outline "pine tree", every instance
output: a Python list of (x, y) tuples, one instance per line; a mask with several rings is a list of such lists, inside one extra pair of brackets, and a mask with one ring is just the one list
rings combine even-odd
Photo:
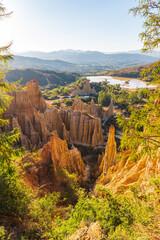
[[(3, 79), (7, 70), (8, 64), (8, 60), (12, 59), (13, 55), (9, 51), (11, 44), (6, 45), (0, 48), (0, 218), (4, 216), (17, 216), (19, 217), (24, 215), (28, 209), (27, 205), (29, 200), (26, 196), (25, 187), (23, 190), (23, 181), (22, 183), (18, 176), (19, 173), (15, 161), (19, 155), (20, 156), (21, 152), (19, 148), (14, 147), (14, 143), (19, 139), (19, 131), (16, 127), (13, 131), (7, 133), (2, 131), (1, 128), (5, 125), (9, 123), (8, 120), (3, 119), (3, 115), (5, 111), (9, 106), (10, 102), (12, 101), (12, 97), (7, 93), (12, 90), (12, 86), (4, 82)], [(0, 5), (0, 20), (5, 17), (9, 17), (11, 13), (7, 13), (1, 2)]]
[(143, 26), (144, 30), (143, 32), (139, 34), (140, 38), (143, 43), (142, 53), (143, 52), (145, 52), (152, 51), (159, 48), (160, 42), (160, 1), (158, 0), (139, 0), (139, 4), (138, 6), (131, 9), (129, 10), (135, 15), (133, 16), (140, 15), (143, 19), (144, 17), (144, 21)]
[[(127, 120), (123, 117), (119, 115), (117, 119), (118, 123), (122, 127), (124, 132), (121, 139), (121, 149), (131, 149), (133, 155), (136, 159), (136, 153), (139, 146), (141, 147), (141, 153), (146, 152), (152, 154), (157, 151), (158, 148), (160, 148), (160, 90), (158, 87), (153, 95), (152, 92), (146, 104), (143, 108), (139, 110), (132, 107), (130, 110), (131, 114), (130, 118)], [(129, 10), (135, 15), (140, 14), (144, 19), (144, 25), (143, 23), (144, 31), (140, 35), (143, 45), (142, 52), (147, 52), (155, 50), (159, 47), (160, 41), (160, 1), (158, 0), (153, 1), (149, 0), (139, 0), (139, 5)], [(141, 72), (141, 76), (147, 78), (156, 83), (160, 84), (160, 61), (157, 61), (146, 69)]]

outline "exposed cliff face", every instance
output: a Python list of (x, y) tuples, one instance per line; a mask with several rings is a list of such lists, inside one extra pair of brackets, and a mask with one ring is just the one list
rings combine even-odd
[(93, 98), (90, 105), (89, 106), (83, 102), (79, 99), (75, 99), (72, 105), (72, 110), (77, 111), (84, 111), (92, 115), (92, 116), (100, 118), (101, 120), (105, 120), (107, 117), (111, 117), (113, 114), (113, 102), (112, 100), (110, 105), (111, 106), (109, 106), (107, 111), (105, 111), (99, 106), (98, 106), (95, 104)]
[(114, 126), (111, 125), (109, 132), (108, 140), (107, 143), (104, 156), (101, 163), (100, 168), (100, 173), (103, 173), (104, 176), (106, 176), (109, 168), (115, 165), (116, 163), (116, 156), (117, 152), (116, 147), (115, 134), (115, 130)]
[(131, 152), (124, 152), (124, 155), (122, 159), (116, 166), (112, 166), (112, 167), (108, 169), (107, 175), (105, 178), (103, 174), (102, 174), (99, 180), (99, 183), (101, 183), (106, 186), (105, 187), (105, 188), (110, 189), (114, 192), (116, 193), (120, 191), (124, 191), (126, 190), (135, 183), (142, 184), (150, 177), (148, 176), (156, 175), (160, 174), (160, 156), (158, 152), (156, 157), (151, 158), (150, 160), (148, 155), (147, 157), (147, 154), (143, 155), (140, 159), (135, 162), (131, 161), (130, 157), (129, 159), (129, 153)]
[(44, 112), (47, 108), (46, 103), (43, 97), (39, 87), (38, 83), (36, 79), (32, 79), (31, 81), (26, 84), (27, 92), (27, 94), (32, 105), (35, 109), (41, 111), (39, 112)]
[[(49, 109), (41, 93), (37, 80), (33, 79), (26, 86), (26, 90), (9, 93), (13, 98), (13, 99), (8, 110), (5, 113), (3, 117), (10, 120), (10, 126), (5, 126), (4, 130), (9, 131), (17, 127), (20, 129), (21, 136), (20, 139), (21, 143), (26, 149), (41, 148), (48, 141), (50, 136), (52, 132), (62, 139), (68, 140), (69, 142), (74, 143), (72, 142), (94, 146), (103, 144), (103, 138), (101, 124), (101, 120), (92, 116), (83, 113), (79, 111), (75, 111), (67, 110), (62, 109), (58, 111), (57, 109), (53, 107)], [(91, 107), (92, 113), (94, 110), (94, 102)]]
[(21, 141), (22, 145), (26, 147), (26, 149), (30, 149), (35, 146), (39, 148), (48, 140), (49, 136), (52, 131), (57, 132), (58, 137), (63, 137), (63, 132), (65, 132), (65, 127), (60, 118), (58, 112), (57, 108), (47, 109), (47, 107), (38, 85), (38, 83), (35, 79), (26, 84), (26, 90), (22, 91), (17, 91), (9, 93), (13, 98), (8, 110), (4, 113), (4, 118), (10, 120), (10, 125), (5, 127), (5, 130), (11, 130), (17, 127), (20, 129), (21, 137)]
[(89, 80), (86, 79), (85, 82), (85, 84), (82, 90), (78, 87), (76, 87), (76, 88), (72, 93), (73, 96), (77, 96), (78, 95), (83, 96), (93, 94), (97, 95), (97, 94), (96, 90), (91, 88), (89, 81)]
[[(141, 184), (145, 182), (149, 177), (150, 176), (155, 175), (153, 176), (160, 174), (160, 149), (158, 149), (157, 153), (150, 158), (147, 154), (143, 154), (143, 156), (134, 162), (130, 157), (130, 151), (127, 151), (123, 152), (121, 161), (117, 164), (116, 163), (116, 144), (114, 138), (114, 128), (115, 127), (111, 126), (108, 140), (104, 157), (103, 156), (102, 162), (100, 166), (100, 173), (102, 173), (98, 180), (98, 183), (100, 183), (104, 185), (106, 189), (109, 189), (116, 193), (120, 191), (124, 191), (126, 190), (135, 183)], [(141, 151), (140, 146), (138, 150), (139, 151)]]
[(40, 157), (42, 160), (51, 159), (53, 163), (55, 173), (56, 171), (57, 173), (57, 169), (66, 169), (70, 172), (72, 173), (76, 173), (79, 176), (83, 176), (84, 174), (84, 165), (83, 161), (81, 157), (81, 153), (79, 152), (77, 148), (73, 147), (70, 151), (68, 148), (66, 140), (62, 140), (56, 136), (52, 136), (49, 142), (43, 146), (42, 151), (41, 149)]
[(66, 179), (60, 179), (57, 173), (58, 169), (66, 169), (70, 173), (76, 173), (79, 179), (82, 180), (84, 175), (84, 171), (85, 167), (80, 153), (77, 148), (68, 149), (67, 142), (64, 140), (62, 140), (56, 136), (52, 136), (47, 144), (45, 144), (38, 155), (34, 155), (30, 154), (23, 158), (23, 164), (28, 163), (27, 167), (25, 167), (25, 172), (24, 177), (26, 182), (33, 188), (35, 188), (43, 186), (43, 190), (50, 191), (56, 190), (59, 191), (63, 191), (61, 184)]
[(93, 147), (99, 145), (103, 144), (103, 137), (102, 132), (101, 121), (99, 118), (95, 118), (92, 116), (88, 114), (78, 111), (67, 110), (61, 109), (60, 114), (60, 116), (67, 129), (69, 133), (69, 140), (70, 142), (83, 144), (93, 146)]

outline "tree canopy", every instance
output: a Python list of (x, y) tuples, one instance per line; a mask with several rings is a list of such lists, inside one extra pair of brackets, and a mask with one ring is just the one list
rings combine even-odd
[(143, 45), (142, 52), (145, 52), (152, 51), (159, 48), (160, 42), (160, 1), (158, 0), (139, 0), (139, 5), (129, 10), (135, 15), (133, 16), (140, 15), (143, 19), (144, 17), (144, 21), (143, 26), (144, 30), (143, 32), (139, 34), (141, 41), (142, 39)]
[[(130, 110), (131, 114), (130, 118), (126, 121), (125, 117), (119, 115), (117, 119), (118, 123), (122, 127), (124, 131), (121, 140), (121, 149), (131, 149), (134, 157), (137, 152), (138, 147), (142, 148), (139, 152), (143, 153), (146, 152), (152, 154), (155, 149), (155, 153), (160, 146), (160, 100), (160, 90), (158, 87), (155, 92), (151, 95), (143, 108), (137, 110), (132, 107)], [(143, 45), (142, 52), (146, 52), (155, 50), (159, 47), (160, 41), (160, 1), (143, 0), (139, 0), (139, 5), (129, 10), (135, 15), (139, 14), (140, 16), (144, 18), (144, 25), (143, 23), (144, 31), (140, 35)], [(146, 69), (141, 72), (141, 76), (157, 83), (160, 83), (160, 61), (157, 61)]]

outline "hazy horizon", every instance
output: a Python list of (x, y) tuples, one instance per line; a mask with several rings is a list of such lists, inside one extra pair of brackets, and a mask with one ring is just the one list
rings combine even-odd
[(20, 53), (35, 52), (39, 52), (48, 53), (52, 52), (67, 51), (75, 51), (84, 52), (88, 51), (99, 52), (106, 54), (119, 53), (128, 53), (141, 51), (141, 49), (133, 49), (126, 51), (117, 51), (107, 52), (105, 51), (91, 50), (75, 49), (69, 49), (65, 48), (67, 49), (59, 49), (47, 51), (35, 50), (19, 51), (13, 51), (14, 54)]
[(37, 0), (32, 1), (30, 0), (5, 0), (4, 3), (8, 11), (14, 11), (11, 17), (0, 22), (0, 26), (2, 33), (0, 44), (4, 45), (9, 42), (13, 41), (12, 51), (16, 52), (37, 51), (48, 52), (69, 49), (77, 50), (77, 49), (103, 52), (107, 53), (133, 51), (141, 48), (142, 44), (137, 35), (142, 31), (142, 19), (139, 17), (134, 18), (133, 15), (128, 13), (129, 9), (137, 5), (138, 1), (115, 0), (111, 1), (101, 0), (53, 0), (45, 0), (47, 1)]

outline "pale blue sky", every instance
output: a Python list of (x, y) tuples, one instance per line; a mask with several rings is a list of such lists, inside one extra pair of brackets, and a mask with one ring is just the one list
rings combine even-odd
[(0, 28), (3, 33), (0, 40), (0, 45), (13, 40), (12, 50), (17, 52), (30, 50), (37, 51), (53, 51), (62, 49), (93, 50), (108, 52), (126, 51), (131, 50), (140, 49), (142, 45), (139, 39), (138, 35), (142, 30), (142, 20), (138, 17), (135, 18), (127, 11), (139, 2), (134, 0), (4, 0), (2, 1), (9, 11), (13, 11), (12, 17), (0, 22)]

